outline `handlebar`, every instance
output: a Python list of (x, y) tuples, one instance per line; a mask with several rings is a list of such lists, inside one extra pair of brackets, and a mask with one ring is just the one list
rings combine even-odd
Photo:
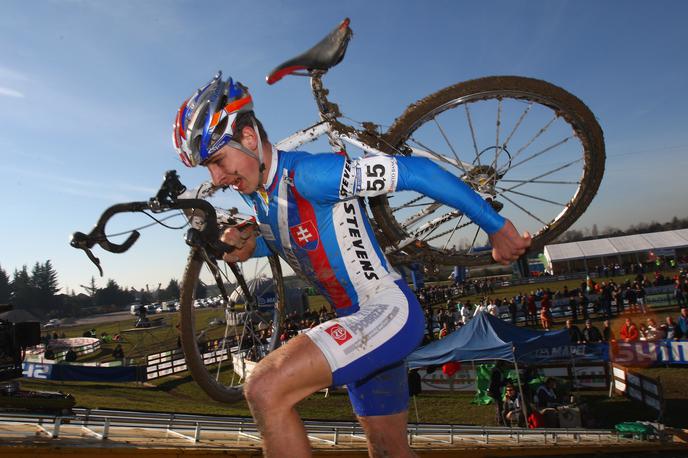
[[(190, 228), (186, 238), (187, 244), (194, 245), (202, 244), (208, 252), (217, 257), (221, 257), (225, 253), (232, 251), (233, 247), (220, 241), (220, 230), (215, 209), (208, 201), (201, 199), (177, 199), (180, 195), (186, 191), (186, 187), (180, 183), (176, 170), (166, 172), (164, 181), (155, 197), (146, 202), (134, 202), (115, 204), (104, 211), (92, 231), (88, 234), (76, 231), (71, 238), (70, 245), (75, 248), (84, 250), (88, 257), (98, 267), (101, 277), (103, 272), (98, 258), (93, 255), (91, 248), (97, 244), (107, 251), (114, 253), (124, 253), (138, 240), (140, 233), (134, 230), (123, 243), (115, 243), (109, 240), (105, 232), (105, 228), (110, 219), (118, 213), (141, 212), (147, 210), (157, 213), (173, 210), (201, 210), (205, 215), (205, 220), (201, 230), (194, 227)], [(229, 224), (236, 224), (236, 221), (230, 221)]]

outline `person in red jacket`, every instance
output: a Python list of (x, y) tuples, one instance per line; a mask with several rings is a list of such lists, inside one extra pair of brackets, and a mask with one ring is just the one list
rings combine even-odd
[(621, 327), (620, 334), (621, 339), (625, 342), (631, 342), (639, 340), (639, 332), (635, 324), (630, 320), (632, 319), (626, 317), (625, 324)]

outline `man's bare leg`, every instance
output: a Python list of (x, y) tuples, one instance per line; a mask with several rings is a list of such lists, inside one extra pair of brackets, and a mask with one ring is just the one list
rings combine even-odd
[(418, 456), (411, 449), (408, 444), (407, 429), (408, 412), (404, 411), (396, 414), (380, 416), (357, 417), (365, 431), (368, 443), (369, 456), (373, 458), (390, 457), (409, 458)]
[(303, 423), (294, 408), (297, 403), (314, 392), (331, 385), (332, 381), (331, 369), (320, 349), (306, 335), (299, 335), (291, 340), (288, 344), (271, 353), (259, 363), (247, 381), (244, 392), (254, 418), (262, 434), (265, 457), (291, 456), (289, 457), (311, 457), (311, 448)]

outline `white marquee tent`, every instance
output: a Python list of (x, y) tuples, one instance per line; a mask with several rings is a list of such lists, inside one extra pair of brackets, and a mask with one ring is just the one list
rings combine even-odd
[(547, 270), (552, 273), (558, 273), (557, 266), (569, 265), (573, 262), (580, 261), (587, 266), (589, 260), (595, 260), (594, 264), (599, 264), (604, 260), (608, 262), (619, 262), (630, 259), (628, 255), (632, 255), (631, 259), (639, 259), (638, 254), (654, 252), (663, 255), (675, 255), (676, 250), (688, 247), (688, 229), (675, 230), (598, 239), (558, 244), (546, 245), (544, 249), (544, 255), (547, 261)]

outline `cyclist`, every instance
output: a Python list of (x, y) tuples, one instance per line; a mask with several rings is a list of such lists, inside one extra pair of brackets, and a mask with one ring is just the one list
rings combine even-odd
[(271, 145), (263, 128), (254, 115), (252, 99), (245, 87), (229, 78), (223, 81), (221, 72), (181, 105), (174, 125), (173, 144), (186, 166), (206, 166), (215, 185), (234, 187), (255, 208), (259, 230), (242, 231), (233, 228), (224, 232), (221, 239), (236, 249), (223, 257), (229, 263), (277, 253), (298, 273), (310, 279), (336, 311), (337, 318), (321, 324), (296, 337), (261, 360), (245, 384), (244, 393), (261, 432), (266, 456), (306, 456), (311, 453), (305, 429), (294, 408), (299, 401), (325, 387), (346, 385), (354, 411), (365, 430), (370, 456), (414, 456), (406, 441), (408, 390), (404, 358), (421, 342), (424, 327), (423, 313), (416, 297), (382, 253), (359, 197), (369, 197), (410, 188), (463, 211), (489, 234), (495, 260), (506, 264), (519, 258), (530, 244), (530, 234), (522, 235), (464, 183), (429, 160), (414, 157), (372, 156), (351, 160), (342, 155), (279, 151)]

